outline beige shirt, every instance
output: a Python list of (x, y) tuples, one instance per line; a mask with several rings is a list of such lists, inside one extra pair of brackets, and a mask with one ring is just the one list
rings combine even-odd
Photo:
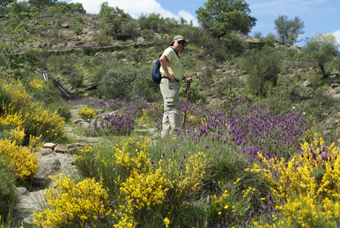
[[(178, 81), (181, 81), (183, 76), (183, 66), (180, 60), (172, 47), (168, 47), (163, 53), (167, 58), (167, 66), (169, 73), (175, 77)], [(160, 70), (160, 72), (163, 77), (166, 75), (166, 74), (164, 70), (161, 65)]]

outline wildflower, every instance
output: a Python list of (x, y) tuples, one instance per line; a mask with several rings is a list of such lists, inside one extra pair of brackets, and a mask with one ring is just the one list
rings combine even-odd
[(168, 228), (168, 227), (170, 223), (169, 219), (167, 217), (164, 219), (164, 223), (166, 227), (167, 228)]

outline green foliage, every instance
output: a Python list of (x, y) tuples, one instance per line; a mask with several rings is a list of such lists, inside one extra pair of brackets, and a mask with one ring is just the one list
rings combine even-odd
[(159, 15), (161, 14), (150, 13), (152, 14), (142, 14), (139, 19), (138, 19), (141, 30), (147, 30), (151, 29), (155, 32), (162, 33), (166, 32), (167, 25), (165, 20)]
[(46, 7), (56, 5), (54, 4), (58, 1), (56, 0), (28, 0), (28, 3), (33, 6), (38, 7), (36, 8), (42, 9)]
[(73, 28), (74, 33), (76, 33), (78, 35), (82, 34), (83, 26), (84, 25), (80, 22), (78, 20)]
[(338, 44), (337, 44), (331, 39), (324, 36), (315, 36), (308, 40), (303, 48), (302, 47), (303, 58), (308, 61), (315, 63), (319, 68), (321, 72), (323, 77), (326, 78), (328, 77), (330, 72), (326, 70), (326, 66), (327, 62), (331, 61), (335, 57), (339, 57)]
[(138, 48), (137, 49), (133, 47), (130, 48), (130, 53), (131, 57), (135, 60), (133, 61), (140, 62), (142, 61), (144, 57), (144, 53), (143, 53), (142, 49)]
[(280, 71), (280, 60), (276, 54), (274, 49), (270, 47), (266, 46), (260, 51), (256, 49), (253, 49), (245, 53), (245, 58), (242, 67), (249, 75), (247, 79), (248, 88), (252, 94), (262, 96), (266, 96), (266, 92), (270, 84), (274, 86), (276, 85), (278, 74)]
[(86, 13), (86, 10), (84, 10), (82, 3), (69, 3), (69, 4), (65, 2), (57, 2), (55, 5), (57, 9), (59, 9), (64, 13), (68, 11), (73, 12), (82, 13)]
[(275, 43), (276, 39), (274, 35), (272, 34), (268, 34), (264, 39), (263, 37), (263, 42), (264, 42), (266, 46), (273, 47), (275, 47)]
[(94, 48), (91, 46), (85, 46), (81, 48), (83, 49), (82, 50), (84, 54), (90, 56), (94, 56), (96, 52)]
[(0, 177), (1, 175), (0, 182), (0, 214), (2, 218), (3, 219), (7, 219), (7, 216), (10, 211), (9, 211), (14, 205), (17, 199), (17, 191), (15, 185), (15, 183), (16, 177), (14, 168), (5, 157), (4, 155), (0, 155)]
[(278, 36), (277, 38), (281, 44), (288, 44), (292, 45), (296, 42), (299, 35), (304, 34), (303, 30), (302, 30), (304, 27), (304, 23), (299, 17), (295, 17), (294, 20), (288, 20), (288, 16), (284, 15), (279, 15), (277, 19), (274, 21), (275, 25), (275, 30), (277, 30)]
[[(204, 94), (199, 92), (201, 91), (199, 89), (200, 85), (195, 81), (193, 81), (190, 85), (189, 92), (189, 96), (188, 100), (193, 103), (199, 103), (203, 104), (206, 102), (206, 98)], [(183, 81), (181, 84), (180, 88), (179, 93), (180, 100), (186, 101), (187, 95), (187, 88), (188, 84)]]
[(77, 72), (73, 72), (69, 75), (68, 76), (68, 81), (74, 89), (75, 88), (80, 88), (83, 84), (84, 75), (81, 73)]
[(138, 28), (138, 24), (134, 20), (130, 20), (129, 22), (124, 25), (124, 32), (129, 39), (134, 39), (138, 37), (139, 33)]
[(152, 94), (156, 86), (156, 84), (152, 82), (152, 79), (150, 75), (150, 69), (146, 67), (140, 69), (129, 66), (121, 66), (118, 68), (113, 67), (109, 65), (106, 65), (101, 79), (100, 80), (100, 84), (98, 87), (98, 95), (107, 99), (116, 99), (118, 98), (123, 99), (127, 99), (131, 97), (140, 93), (146, 94), (147, 96)]
[(214, 37), (220, 38), (231, 31), (236, 31), (240, 33), (248, 33), (255, 24), (256, 20), (255, 18), (248, 15), (251, 12), (249, 8), (249, 4), (242, 0), (208, 0), (204, 5), (204, 7), (200, 7), (196, 12), (198, 20), (204, 28), (208, 29)]
[(116, 6), (115, 8), (109, 6), (108, 2), (103, 2), (100, 6), (100, 11), (98, 16), (100, 17), (101, 21), (103, 27), (108, 28), (104, 31), (110, 35), (116, 35), (120, 34), (123, 30), (123, 24), (127, 22), (127, 21), (131, 19), (130, 15), (124, 12), (124, 10), (120, 9)]

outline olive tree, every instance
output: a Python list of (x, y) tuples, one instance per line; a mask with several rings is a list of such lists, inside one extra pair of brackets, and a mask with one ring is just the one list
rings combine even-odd
[(323, 79), (328, 77), (330, 72), (326, 70), (325, 66), (327, 62), (328, 62), (332, 61), (334, 57), (339, 57), (339, 52), (338, 50), (339, 46), (333, 34), (317, 34), (309, 39), (306, 43), (302, 49), (303, 58), (308, 61), (309, 61), (313, 62), (317, 64), (322, 74)]
[(288, 44), (292, 45), (296, 42), (299, 35), (304, 34), (303, 30), (304, 26), (304, 22), (299, 19), (299, 17), (295, 17), (294, 20), (288, 20), (288, 16), (284, 15), (279, 15), (277, 19), (274, 21), (275, 25), (275, 29), (277, 32), (277, 40), (283, 44)]
[(244, 0), (209, 0), (204, 3), (204, 7), (200, 7), (196, 12), (198, 20), (203, 27), (209, 30), (211, 34), (215, 37), (219, 38), (227, 34), (232, 31), (235, 31), (241, 33), (249, 33), (251, 29), (256, 23), (256, 18), (249, 16), (250, 11), (249, 6)]

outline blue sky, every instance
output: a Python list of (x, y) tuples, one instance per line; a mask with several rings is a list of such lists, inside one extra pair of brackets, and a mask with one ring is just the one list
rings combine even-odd
[[(257, 19), (256, 25), (249, 34), (250, 36), (255, 32), (261, 32), (264, 37), (270, 33), (275, 34), (274, 23), (275, 19), (280, 15), (287, 15), (289, 20), (297, 16), (303, 21), (305, 26), (304, 33), (301, 38), (309, 37), (319, 33), (333, 33), (340, 44), (340, 0), (245, 0), (249, 5), (251, 11), (250, 15)], [(195, 11), (200, 7), (202, 7), (207, 0), (122, 0), (106, 0), (110, 6), (117, 6), (130, 14), (133, 18), (138, 18), (141, 13), (150, 13), (154, 12), (160, 14), (164, 17), (173, 17), (177, 19), (182, 17), (189, 21), (193, 21), (194, 25), (198, 25)], [(67, 2), (81, 2), (87, 12), (95, 14), (99, 12), (99, 5), (105, 0), (63, 0)], [(302, 46), (304, 43), (297, 43), (298, 46)]]

